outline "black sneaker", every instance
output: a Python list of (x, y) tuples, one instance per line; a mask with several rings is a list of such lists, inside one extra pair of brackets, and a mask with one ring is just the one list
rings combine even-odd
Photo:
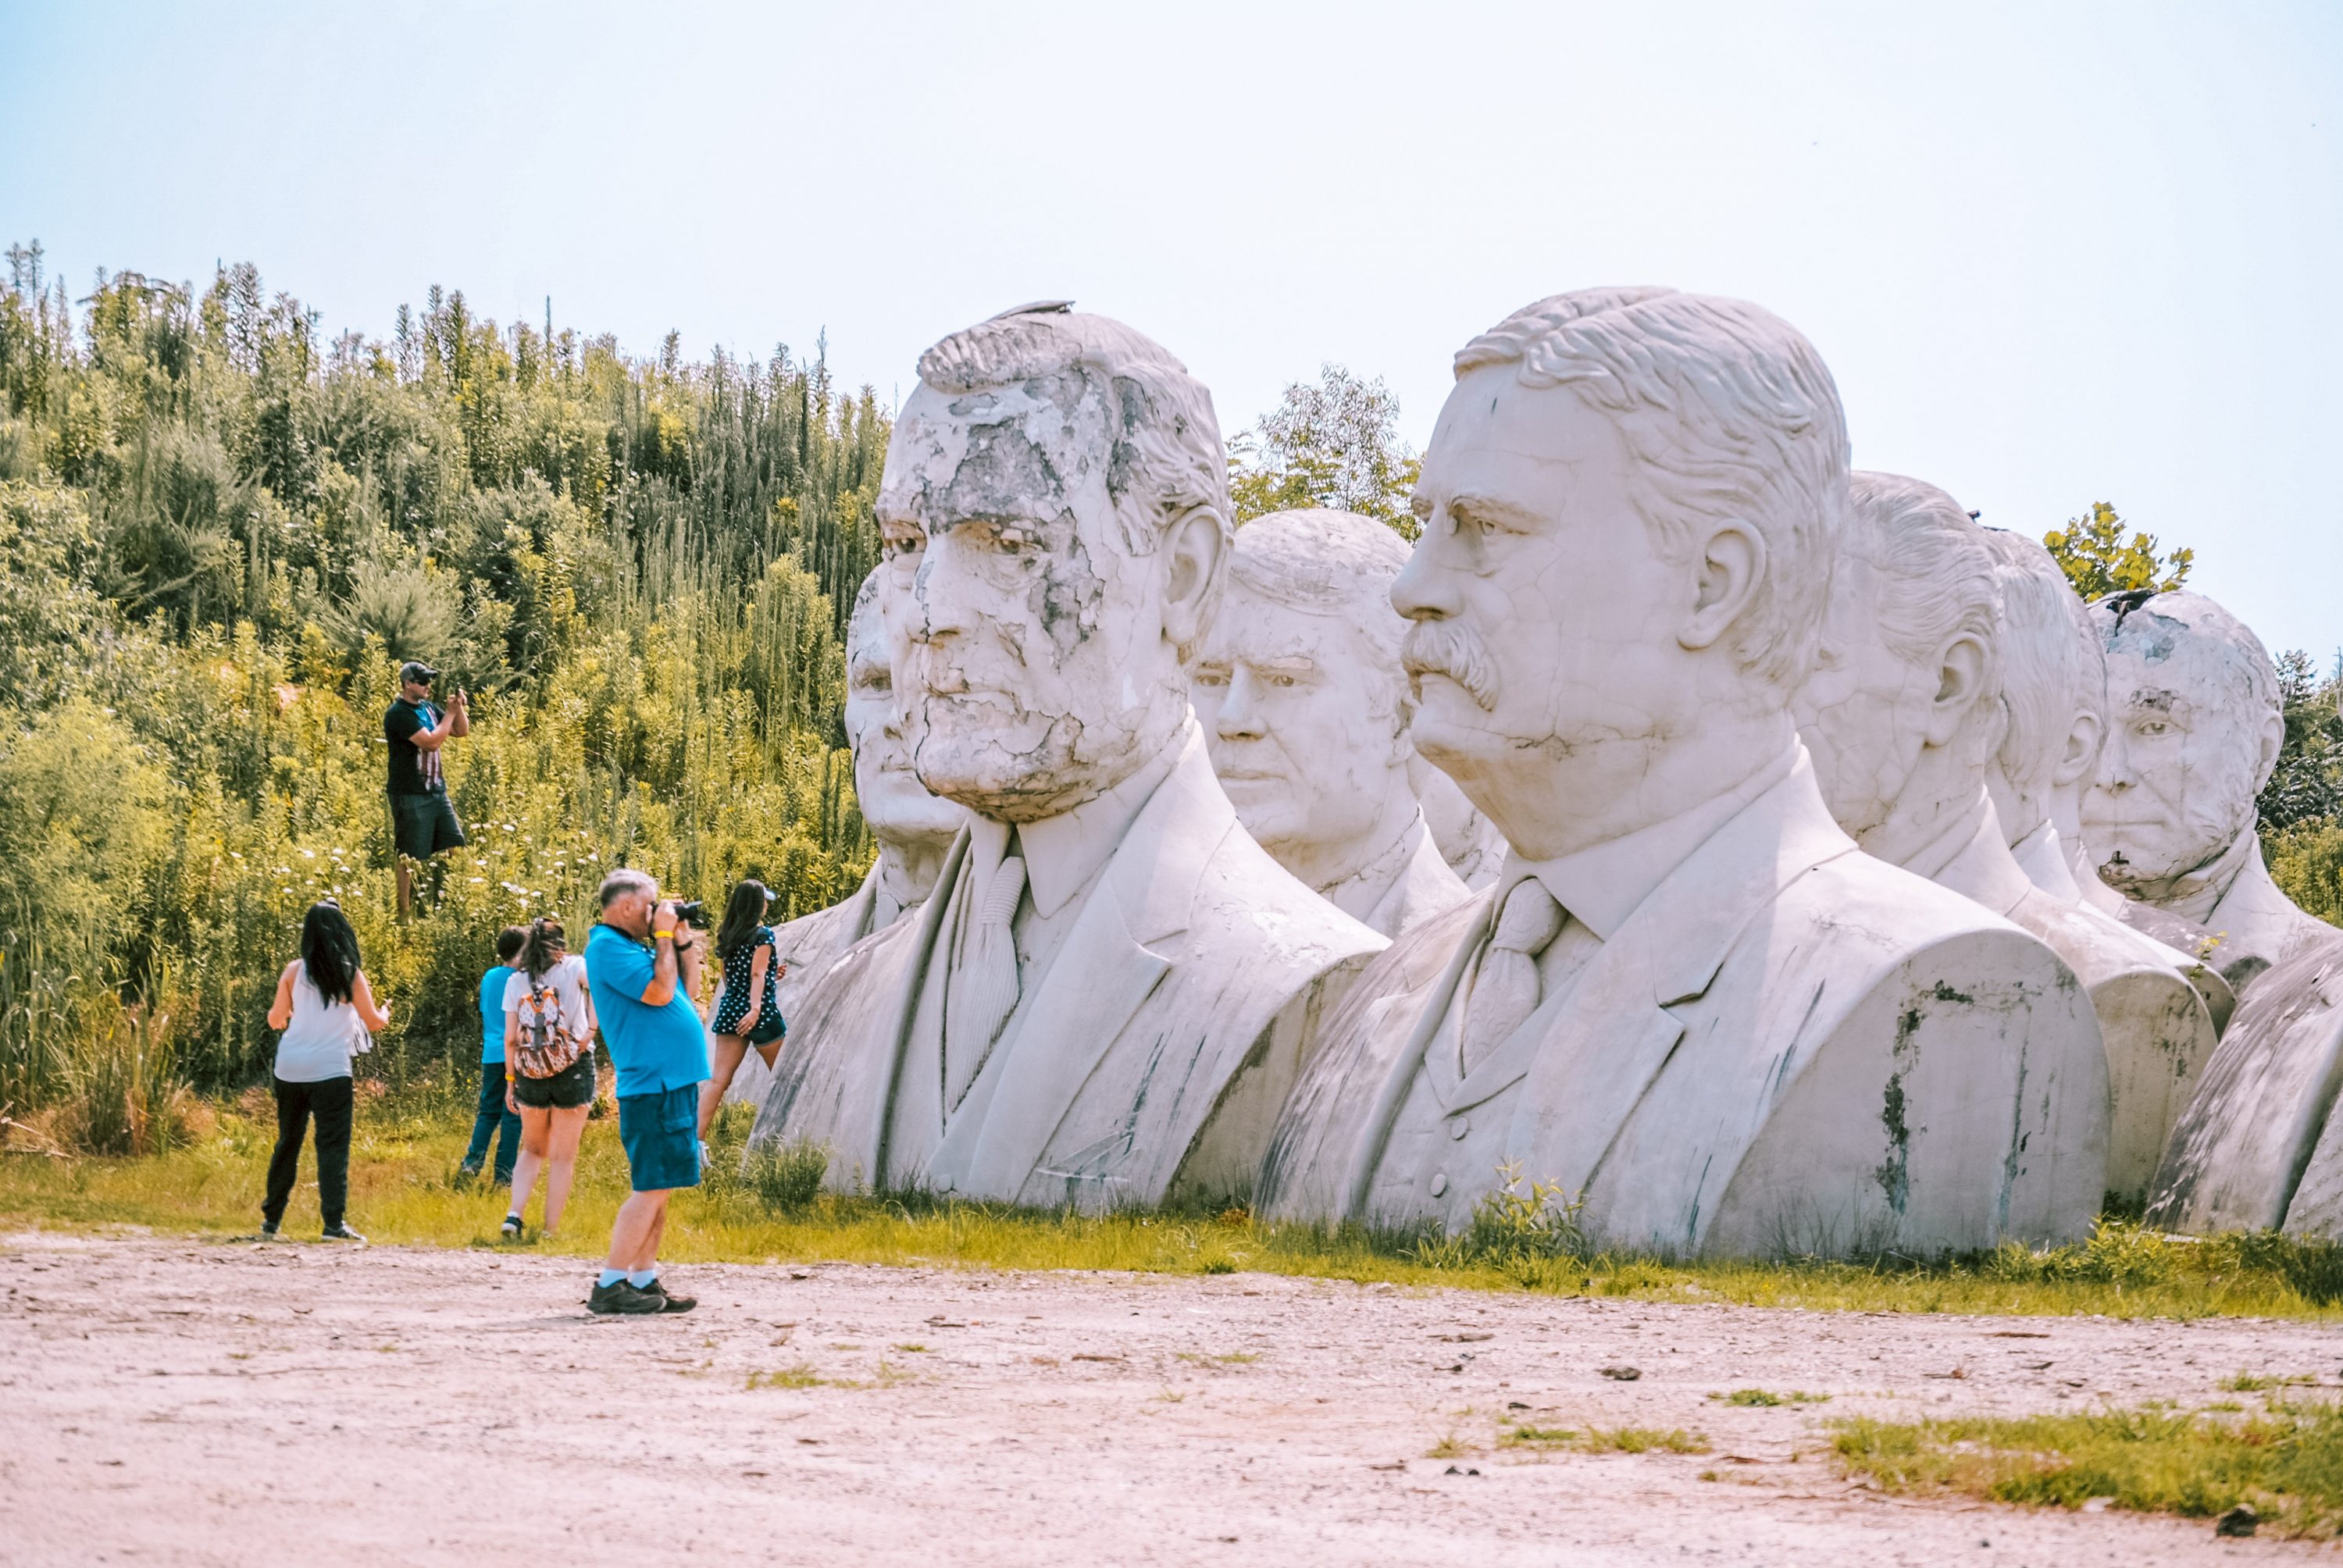
[(279, 1225), (277, 1221), (264, 1219), (258, 1233), (265, 1238), (274, 1238), (279, 1234)]
[(649, 1293), (638, 1290), (623, 1278), (608, 1285), (597, 1284), (589, 1293), (587, 1303), (590, 1312), (599, 1315), (655, 1315), (665, 1310), (663, 1295)]
[(367, 1241), (366, 1237), (344, 1222), (323, 1230), (322, 1239), (329, 1241), (339, 1241), (363, 1243)]
[(519, 1214), (508, 1212), (500, 1227), (500, 1235), (507, 1241), (516, 1241), (520, 1238), (523, 1231), (523, 1221)]
[(694, 1297), (672, 1295), (667, 1292), (662, 1282), (655, 1277), (649, 1285), (641, 1289), (641, 1293), (658, 1298), (661, 1304), (659, 1311), (669, 1314), (688, 1312), (696, 1308), (697, 1301)]
[(456, 1191), (466, 1191), (478, 1180), (482, 1167), (478, 1163), (467, 1161), (460, 1164), (454, 1177), (452, 1184)]

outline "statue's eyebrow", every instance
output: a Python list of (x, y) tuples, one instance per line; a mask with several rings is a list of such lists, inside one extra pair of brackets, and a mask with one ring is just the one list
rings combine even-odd
[(1501, 497), (1473, 492), (1461, 492), (1451, 497), (1447, 507), (1453, 516), (1460, 514), (1477, 523), (1495, 526), (1509, 532), (1532, 533), (1543, 528), (1545, 519), (1535, 512)]

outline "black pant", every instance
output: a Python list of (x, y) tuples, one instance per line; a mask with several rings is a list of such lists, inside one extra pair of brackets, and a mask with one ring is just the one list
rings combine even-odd
[(316, 1147), (323, 1229), (332, 1231), (343, 1223), (353, 1114), (353, 1078), (346, 1076), (313, 1082), (274, 1081), (279, 1131), (268, 1170), (263, 1217), (273, 1226), (281, 1221), (297, 1177), (301, 1147), (309, 1118), (314, 1113), (317, 1124)]

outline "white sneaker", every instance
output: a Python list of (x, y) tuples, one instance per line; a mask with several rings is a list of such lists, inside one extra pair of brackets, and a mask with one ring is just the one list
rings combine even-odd
[(699, 1142), (699, 1161), (700, 1171), (704, 1173), (713, 1161), (709, 1144), (704, 1141)]

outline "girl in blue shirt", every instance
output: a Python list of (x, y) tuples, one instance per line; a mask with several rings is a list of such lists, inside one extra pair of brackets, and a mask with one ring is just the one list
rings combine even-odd
[(504, 1071), (506, 1022), (504, 1002), (507, 985), (527, 936), (526, 929), (517, 925), (505, 927), (497, 939), (498, 964), (487, 971), (479, 985), (479, 1007), (483, 1023), (482, 1075), (475, 1122), (468, 1148), (458, 1171), (458, 1185), (467, 1184), (479, 1174), (492, 1135), (497, 1139), (493, 1181), (499, 1187), (509, 1186), (521, 1131), (521, 1119), (507, 1104)]

